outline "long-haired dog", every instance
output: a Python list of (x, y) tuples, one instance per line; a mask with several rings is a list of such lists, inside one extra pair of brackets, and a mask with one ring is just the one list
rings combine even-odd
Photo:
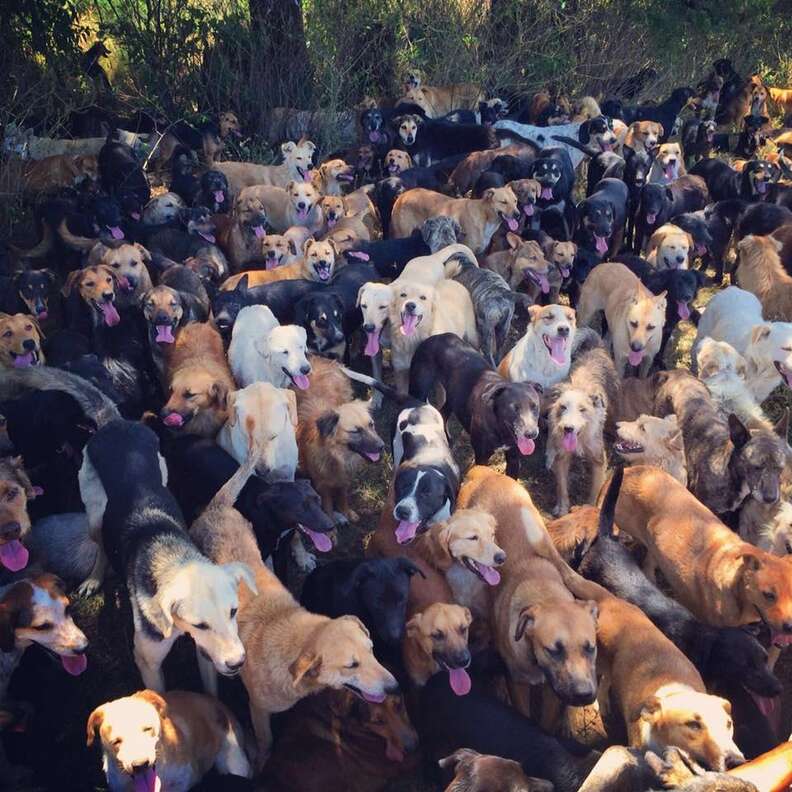
[(618, 377), (612, 360), (604, 349), (594, 348), (582, 355), (572, 369), (569, 381), (557, 386), (551, 396), (552, 401), (548, 418), (548, 434), (546, 466), (553, 471), (556, 480), (557, 500), (553, 513), (558, 517), (570, 511), (568, 482), (571, 465), (575, 456), (582, 457), (591, 469), (591, 482), (589, 502), (594, 503), (604, 480), (606, 461), (603, 433), (609, 405), (615, 398), (618, 385)]
[(767, 505), (751, 499), (745, 505), (741, 510), (739, 520), (739, 531), (741, 538), (772, 554), (781, 556), (792, 555), (792, 503), (781, 501), (777, 504)]
[(763, 236), (748, 235), (737, 244), (739, 262), (736, 271), (736, 277), (740, 287), (756, 295), (762, 305), (764, 319), (770, 321), (792, 321), (792, 278), (784, 268), (779, 255), (783, 244), (771, 236)]
[(652, 465), (664, 470), (686, 486), (687, 482), (687, 472), (685, 458), (684, 442), (676, 415), (672, 414), (662, 418), (645, 414), (641, 414), (635, 421), (618, 421), (614, 449), (628, 465)]

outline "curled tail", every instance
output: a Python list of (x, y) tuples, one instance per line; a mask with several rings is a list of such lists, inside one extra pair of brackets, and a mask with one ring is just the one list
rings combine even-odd
[(598, 535), (604, 537), (613, 537), (613, 530), (615, 518), (615, 510), (619, 495), (624, 473), (624, 468), (620, 465), (614, 469), (612, 477), (605, 495), (600, 507), (600, 511), (598, 527)]
[(241, 492), (254, 472), (259, 459), (257, 454), (251, 452), (245, 461), (215, 495), (207, 508), (218, 507), (233, 507)]
[(354, 381), (359, 382), (373, 388), (403, 407), (415, 407), (424, 405), (426, 403), (419, 400), (408, 394), (401, 394), (397, 390), (375, 378), (355, 371), (344, 366), (340, 366), (341, 370), (346, 376)]

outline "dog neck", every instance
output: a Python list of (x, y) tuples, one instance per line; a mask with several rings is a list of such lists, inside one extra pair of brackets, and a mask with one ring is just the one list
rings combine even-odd
[(419, 557), (434, 569), (442, 573), (446, 572), (455, 564), (455, 559), (451, 556), (449, 546), (443, 542), (441, 535), (444, 528), (444, 524), (435, 524), (425, 533), (419, 536), (415, 542), (415, 549)]
[(410, 678), (416, 686), (423, 687), (427, 683), (430, 678), (440, 670), (438, 663), (429, 655), (424, 652), (418, 640), (409, 636), (404, 638), (402, 654), (404, 664)]

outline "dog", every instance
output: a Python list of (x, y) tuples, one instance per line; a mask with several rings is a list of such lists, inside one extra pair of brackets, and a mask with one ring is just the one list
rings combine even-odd
[(750, 234), (737, 243), (738, 257), (736, 276), (740, 287), (756, 295), (762, 305), (762, 315), (770, 322), (792, 322), (792, 278), (782, 265), (779, 255), (783, 244), (771, 236), (757, 236)]
[(665, 136), (665, 131), (662, 123), (650, 120), (638, 120), (629, 125), (622, 144), (628, 146), (638, 152), (645, 151), (650, 154), (654, 154), (656, 148), (659, 144), (660, 140)]
[(21, 312), (29, 313), (41, 323), (47, 322), (50, 315), (50, 300), (52, 291), (57, 279), (55, 273), (47, 269), (24, 269), (14, 275), (10, 283), (3, 278), (4, 293), (0, 307), (0, 312), (12, 315)]
[(438, 764), (444, 769), (448, 768), (454, 775), (450, 785), (446, 787), (445, 792), (482, 792), (493, 784), (505, 792), (549, 792), (554, 788), (551, 782), (526, 776), (518, 762), (496, 756), (483, 755), (469, 749), (460, 749), (451, 755), (439, 760)]
[(296, 143), (289, 141), (281, 144), (281, 153), (283, 157), (283, 163), (277, 166), (235, 162), (218, 162), (213, 164), (212, 168), (224, 174), (228, 181), (231, 192), (238, 196), (245, 188), (261, 185), (268, 185), (286, 188), (291, 181), (306, 182), (311, 180), (311, 164), (317, 147), (310, 140), (302, 139)]
[(156, 435), (145, 426), (120, 420), (105, 424), (88, 442), (79, 475), (80, 493), (88, 515), (91, 537), (100, 547), (90, 576), (79, 589), (84, 594), (93, 593), (102, 582), (108, 561), (127, 584), (135, 624), (134, 647), (135, 660), (146, 687), (161, 693), (166, 688), (161, 665), (179, 635), (189, 633), (221, 674), (236, 675), (245, 660), (245, 650), (237, 634), (236, 613), (238, 605), (237, 588), (242, 579), (254, 587), (251, 571), (242, 563), (219, 567), (203, 556), (188, 537), (179, 506), (165, 486), (166, 470)]
[(313, 233), (318, 233), (322, 228), (324, 220), (319, 203), (321, 196), (312, 183), (292, 180), (287, 183), (285, 187), (271, 186), (270, 185), (245, 187), (239, 194), (238, 201), (256, 198), (261, 204), (267, 220), (267, 224), (274, 232), (282, 234), (292, 226), (302, 226), (307, 228)]
[(21, 369), (45, 364), (45, 358), (42, 346), (44, 335), (39, 326), (38, 320), (29, 314), (20, 313), (13, 315), (0, 313), (0, 366), (4, 369)]
[(545, 466), (554, 473), (557, 496), (553, 514), (560, 517), (568, 512), (570, 504), (568, 482), (572, 462), (575, 456), (581, 457), (591, 470), (590, 503), (594, 503), (605, 478), (606, 458), (603, 434), (608, 411), (615, 398), (619, 379), (609, 354), (604, 349), (594, 348), (580, 356), (572, 366), (568, 382), (556, 385), (550, 395), (550, 406), (548, 414), (548, 436)]
[(682, 176), (687, 175), (683, 152), (680, 143), (664, 143), (659, 146), (649, 173), (648, 183), (669, 184)]
[(515, 291), (526, 282), (538, 293), (549, 294), (551, 289), (550, 282), (550, 264), (540, 244), (533, 240), (526, 241), (513, 232), (508, 232), (506, 238), (508, 250), (491, 253), (482, 260), (482, 267), (499, 275), (507, 282), (511, 289)]
[(684, 442), (676, 414), (672, 414), (659, 418), (651, 415), (641, 414), (635, 421), (621, 421), (616, 423), (616, 438), (613, 447), (627, 465), (650, 465), (662, 469), (683, 485), (687, 487), (687, 473)]
[(533, 452), (539, 432), (538, 424), (542, 395), (530, 381), (509, 381), (493, 370), (481, 354), (454, 334), (446, 333), (428, 338), (419, 345), (413, 357), (410, 372), (410, 394), (420, 401), (427, 401), (436, 386), (441, 385), (445, 392), (445, 402), (442, 409), (445, 416), (455, 415), (469, 434), (477, 465), (485, 465), (498, 448), (505, 447), (508, 474), (514, 476), (519, 472), (519, 455), (529, 455)]
[(691, 168), (690, 174), (701, 177), (705, 181), (712, 200), (717, 201), (739, 198), (748, 201), (762, 201), (770, 185), (777, 177), (777, 171), (771, 163), (761, 160), (753, 160), (746, 165), (741, 172), (736, 171), (725, 162), (717, 158), (703, 159)]
[(638, 366), (639, 377), (646, 377), (661, 345), (667, 305), (666, 291), (654, 296), (627, 267), (616, 262), (604, 262), (593, 269), (582, 286), (578, 307), (578, 315), (581, 325), (590, 325), (593, 317), (599, 311), (604, 311), (608, 327), (609, 345), (613, 351), (617, 372), (621, 377), (628, 366)]
[(756, 296), (742, 289), (732, 286), (717, 293), (710, 301), (700, 321), (692, 352), (693, 361), (703, 339), (709, 336), (718, 341), (725, 341), (744, 357), (747, 365), (746, 382), (751, 392), (759, 403), (763, 402), (777, 385), (783, 383), (792, 389), (792, 354), (788, 351), (792, 346), (792, 324), (783, 322), (764, 322), (761, 303)]
[(445, 215), (455, 220), (461, 226), (464, 243), (478, 255), (484, 252), (498, 226), (503, 222), (513, 231), (517, 231), (520, 214), (515, 193), (508, 187), (487, 189), (481, 199), (449, 198), (441, 194), (419, 188), (407, 191), (396, 199), (391, 218), (391, 236), (406, 237), (416, 228), (420, 227), (430, 216)]
[(341, 196), (348, 190), (342, 188), (350, 188), (354, 179), (354, 169), (341, 159), (331, 159), (323, 163), (313, 173), (312, 183), (323, 196)]
[(139, 304), (144, 293), (153, 287), (147, 266), (151, 263), (151, 254), (139, 243), (129, 244), (122, 241), (109, 240), (105, 242), (99, 242), (88, 253), (87, 266), (104, 266), (109, 268), (116, 278), (119, 290), (117, 301), (118, 307), (123, 308)]
[(492, 128), (469, 123), (455, 123), (441, 119), (434, 120), (415, 114), (409, 113), (392, 117), (391, 124), (395, 132), (394, 145), (407, 149), (417, 167), (428, 167), (440, 160), (458, 155), (462, 157), (472, 152), (496, 147), (497, 139)]
[(227, 223), (218, 231), (217, 242), (227, 256), (233, 271), (237, 272), (263, 258), (269, 262), (263, 251), (263, 241), (266, 237), (267, 213), (263, 202), (255, 195), (248, 194), (237, 198)]
[(324, 509), (328, 516), (345, 521), (357, 522), (359, 518), (349, 505), (347, 494), (353, 477), (361, 467), (363, 460), (378, 463), (385, 445), (376, 432), (370, 412), (370, 403), (353, 399), (351, 384), (338, 365), (332, 362), (316, 359), (309, 389), (300, 392), (297, 399), (298, 426), (297, 431), (301, 470), (306, 473), (322, 499)]
[(739, 533), (741, 538), (767, 552), (779, 556), (785, 556), (792, 555), (792, 504), (784, 501), (769, 506), (751, 499), (740, 512)]
[(142, 690), (132, 695), (105, 703), (92, 711), (87, 722), (87, 746), (92, 746), (98, 733), (101, 743), (104, 770), (110, 790), (126, 790), (133, 787), (157, 788), (175, 784), (192, 786), (199, 782), (208, 769), (214, 766), (221, 775), (252, 777), (251, 766), (245, 754), (242, 728), (230, 711), (220, 702), (201, 694), (177, 691), (162, 695), (150, 690)]
[(652, 267), (658, 270), (667, 269), (690, 269), (690, 261), (694, 247), (694, 243), (691, 235), (672, 223), (666, 223), (655, 231), (649, 239), (646, 252), (646, 259)]
[(214, 437), (226, 421), (228, 394), (236, 388), (223, 347), (222, 338), (211, 324), (192, 323), (181, 329), (171, 352), (167, 367), (168, 399), (159, 413), (164, 426), (205, 437)]
[(599, 182), (592, 193), (577, 205), (578, 225), (573, 239), (579, 248), (594, 251), (604, 258), (615, 255), (621, 248), (627, 214), (627, 205), (629, 194), (626, 184), (619, 179), (607, 178)]

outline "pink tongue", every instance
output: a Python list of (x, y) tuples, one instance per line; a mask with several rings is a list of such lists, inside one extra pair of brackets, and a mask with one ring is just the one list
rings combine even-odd
[(130, 284), (126, 276), (120, 276), (118, 280), (119, 281), (119, 285), (123, 290), (127, 291), (131, 290)]
[(114, 304), (105, 302), (101, 304), (101, 310), (103, 314), (105, 324), (110, 327), (115, 326), (120, 322), (120, 317)]
[(470, 692), (472, 685), (470, 677), (465, 669), (460, 668), (456, 669), (448, 669), (450, 686), (456, 695), (461, 696), (468, 694)]
[(763, 194), (766, 192), (767, 186), (765, 182), (761, 181), (756, 183), (756, 188), (758, 193)]
[(109, 230), (113, 239), (119, 240), (124, 238), (124, 234), (121, 228), (117, 226), (108, 226), (108, 230)]
[(182, 416), (178, 413), (175, 412), (170, 414), (163, 419), (163, 423), (167, 426), (172, 427), (181, 427), (184, 422)]
[(265, 269), (268, 271), (275, 269), (279, 266), (279, 262), (275, 259), (267, 257), (265, 264)]
[(550, 290), (550, 285), (548, 279), (545, 275), (538, 274), (538, 276), (542, 293), (547, 294)]
[(253, 231), (257, 239), (262, 239), (265, 235), (265, 231), (264, 226), (258, 225), (253, 227)]
[(369, 131), (369, 140), (372, 142), (378, 142), (380, 137), (380, 136), (379, 132), (375, 131), (371, 131), (370, 133)]
[(628, 360), (631, 365), (635, 366), (640, 364), (643, 358), (644, 354), (644, 350), (635, 351), (631, 350), (628, 355)]
[(664, 170), (664, 174), (665, 178), (669, 181), (673, 180), (674, 176), (674, 170), (673, 166), (665, 166), (663, 170)]
[(646, 217), (647, 223), (651, 225), (655, 224), (656, 218), (656, 214), (652, 213), (648, 213)]
[(533, 216), (534, 212), (534, 205), (532, 204), (528, 204), (524, 205), (523, 210), (526, 216)]
[(680, 319), (684, 320), (688, 320), (690, 316), (690, 310), (686, 302), (682, 301), (677, 301), (677, 305), (678, 315)]
[(224, 202), (224, 193), (222, 190), (218, 190), (213, 193), (215, 202), (219, 204)]
[(158, 343), (166, 343), (170, 344), (175, 342), (175, 338), (174, 338), (171, 325), (156, 325), (157, 334), (155, 340)]
[(386, 697), (385, 693), (377, 694), (373, 694), (364, 692), (366, 691), (361, 691), (364, 698), (367, 702), (376, 704), (380, 704), (384, 702)]
[(299, 219), (303, 220), (307, 218), (308, 213), (306, 209), (302, 208), (301, 208), (297, 210), (297, 215)]
[(749, 692), (757, 707), (765, 718), (769, 720), (774, 713), (780, 702), (780, 697), (767, 697), (761, 696), (749, 691)]
[(523, 455), (530, 455), (534, 452), (535, 448), (535, 442), (533, 439), (523, 436), (517, 437), (517, 444), (519, 452)]
[(136, 211), (134, 211), (130, 213), (130, 217), (134, 220), (136, 221), (140, 221), (141, 217), (140, 213)]
[(379, 338), (379, 331), (372, 331), (367, 333), (367, 342), (364, 351), (364, 355), (372, 357), (378, 354), (380, 349)]
[(302, 374), (298, 374), (293, 377), (294, 384), (301, 390), (307, 390), (310, 386), (310, 381), (308, 377)]
[(312, 173), (311, 169), (303, 172), (303, 181), (306, 182), (310, 182), (312, 178)]
[(48, 316), (48, 311), (46, 310), (42, 310), (44, 311), (41, 311), (37, 314), (37, 318), (41, 321), (47, 320)]
[(398, 544), (404, 544), (412, 540), (415, 536), (419, 523), (415, 522), (400, 521), (395, 533)]
[(608, 142), (601, 142), (601, 150), (604, 152), (610, 152), (613, 147), (613, 144)]
[(782, 633), (773, 631), (771, 638), (771, 642), (774, 646), (781, 647), (789, 646), (792, 642), (792, 634)]
[(345, 255), (353, 257), (365, 261), (370, 261), (370, 255), (362, 251), (347, 251)]
[(501, 579), (499, 572), (495, 569), (493, 567), (475, 562), (477, 570), (480, 572), (484, 579), (489, 585), (494, 586), (498, 585)]
[(161, 782), (154, 768), (149, 768), (134, 774), (133, 778), (134, 788), (134, 792), (160, 792), (161, 786)]
[(381, 456), (379, 452), (366, 452), (365, 455), (367, 458), (373, 462), (378, 462)]
[(332, 541), (327, 534), (316, 532), (300, 524), (300, 529), (309, 536), (315, 547), (320, 552), (329, 552), (332, 548)]
[(518, 230), (519, 226), (518, 221), (513, 218), (506, 218), (506, 224), (510, 231), (515, 232)]
[(552, 200), (553, 198), (552, 187), (542, 187), (540, 197), (544, 200)]
[(216, 240), (215, 239), (214, 235), (213, 235), (209, 233), (199, 232), (200, 236), (206, 241), (211, 244), (214, 244)]
[(328, 226), (330, 228), (334, 227), (337, 221), (337, 218), (332, 217), (328, 217), (328, 222), (327, 220)]
[(11, 540), (0, 545), (0, 563), (12, 572), (16, 572), (22, 569), (27, 565), (29, 557), (29, 553), (19, 540)]
[(398, 762), (402, 762), (404, 759), (404, 754), (401, 750), (394, 746), (388, 741), (386, 744), (386, 757), (391, 761)]
[(61, 656), (61, 661), (64, 668), (70, 675), (77, 676), (84, 672), (87, 666), (87, 657), (84, 655), (70, 656)]
[(565, 450), (571, 453), (575, 452), (577, 445), (577, 434), (573, 431), (565, 431), (562, 440), (562, 444)]
[(402, 318), (401, 333), (405, 336), (411, 336), (415, 330), (418, 322), (418, 317), (411, 314), (405, 314)]
[(607, 252), (608, 248), (608, 243), (606, 237), (595, 236), (595, 246), (598, 253), (603, 254)]
[(25, 368), (30, 367), (33, 363), (33, 353), (31, 352), (25, 353), (27, 354), (17, 356), (13, 360), (13, 368)]
[(559, 365), (564, 365), (566, 362), (565, 357), (566, 339), (560, 336), (557, 336), (550, 340), (550, 355), (552, 360)]

